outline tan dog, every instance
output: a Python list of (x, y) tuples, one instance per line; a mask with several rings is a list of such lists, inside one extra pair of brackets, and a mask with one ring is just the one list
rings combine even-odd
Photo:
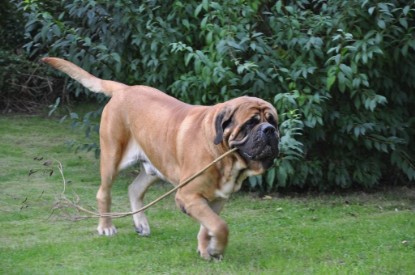
[[(100, 213), (109, 213), (111, 202), (110, 190), (115, 178), (120, 170), (136, 162), (141, 162), (141, 172), (128, 189), (132, 212), (143, 206), (143, 198), (148, 187), (157, 180), (161, 179), (176, 185), (190, 177), (223, 153), (234, 147), (240, 149), (224, 159), (187, 185), (177, 191), (176, 202), (182, 211), (195, 219), (201, 224), (198, 236), (198, 251), (204, 259), (222, 259), (228, 240), (228, 225), (218, 216), (225, 202), (232, 193), (240, 189), (243, 180), (248, 176), (261, 174), (272, 165), (278, 153), (279, 135), (277, 125), (277, 112), (272, 105), (260, 99), (251, 97), (242, 97), (212, 106), (195, 106), (183, 103), (154, 88), (143, 86), (129, 86), (117, 82), (99, 79), (71, 63), (62, 59), (48, 57), (41, 60), (64, 72), (92, 91), (102, 93), (112, 97), (102, 113), (100, 129), (101, 163), (101, 185), (97, 194), (98, 209)], [(136, 231), (141, 235), (150, 235), (150, 229), (144, 212), (133, 215)], [(116, 234), (116, 229), (112, 223), (111, 218), (105, 217), (99, 219), (98, 234), (111, 235)]]

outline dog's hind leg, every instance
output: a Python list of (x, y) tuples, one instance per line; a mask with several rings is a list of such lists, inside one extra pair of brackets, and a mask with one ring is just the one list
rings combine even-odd
[[(132, 212), (136, 211), (144, 206), (143, 200), (145, 193), (150, 185), (151, 185), (158, 180), (158, 177), (148, 175), (145, 170), (143, 166), (141, 166), (141, 172), (130, 185), (128, 191)], [(144, 212), (140, 212), (133, 215), (133, 219), (135, 227), (137, 233), (142, 236), (146, 236), (150, 235), (150, 227), (147, 220), (146, 216)]]
[[(108, 152), (101, 152), (101, 184), (97, 193), (97, 201), (99, 213), (103, 215), (110, 213), (111, 207), (111, 189), (113, 182), (117, 176), (118, 172), (116, 168), (117, 163), (116, 159), (120, 158), (115, 150), (113, 154), (108, 154)], [(100, 216), (99, 223), (97, 229), (99, 235), (103, 235), (110, 236), (116, 234), (117, 231), (115, 227), (112, 223), (111, 217)]]
[[(97, 200), (99, 213), (103, 215), (110, 213), (111, 205), (111, 189), (112, 183), (116, 175), (111, 175), (110, 173), (106, 173), (102, 175), (101, 184), (96, 196)], [(115, 227), (112, 223), (111, 217), (100, 216), (99, 223), (97, 229), (99, 235), (103, 235), (110, 236), (116, 234), (117, 231)]]
[[(101, 122), (100, 137), (101, 152), (100, 161), (101, 184), (96, 196), (97, 200), (99, 213), (103, 215), (110, 213), (111, 207), (111, 188), (119, 170), (119, 166), (123, 153), (123, 143), (121, 142), (123, 133), (120, 127), (117, 129), (112, 126), (117, 125), (116, 121), (110, 123), (108, 117), (108, 113), (106, 113), (104, 108), (104, 110)], [(113, 235), (117, 232), (115, 227), (112, 223), (111, 217), (105, 216), (100, 216), (97, 230), (99, 234), (109, 236)]]

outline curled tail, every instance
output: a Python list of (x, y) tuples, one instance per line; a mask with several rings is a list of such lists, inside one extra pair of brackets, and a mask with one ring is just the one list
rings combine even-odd
[(92, 75), (86, 71), (72, 63), (68, 61), (59, 58), (51, 57), (47, 57), (40, 59), (44, 62), (57, 69), (65, 73), (80, 83), (85, 87), (90, 90), (97, 93), (103, 93), (111, 97), (114, 91), (123, 89), (127, 87), (127, 85), (118, 82), (106, 80), (103, 80)]

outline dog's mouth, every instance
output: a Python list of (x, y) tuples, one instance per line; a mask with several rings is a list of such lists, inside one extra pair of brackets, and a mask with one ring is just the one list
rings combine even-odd
[(272, 166), (274, 160), (279, 154), (279, 147), (278, 149), (279, 141), (278, 132), (275, 127), (268, 123), (263, 123), (258, 125), (248, 134), (244, 138), (240, 140), (234, 140), (229, 142), (230, 148), (238, 148), (241, 156), (248, 161), (252, 161), (261, 162), (266, 169)]

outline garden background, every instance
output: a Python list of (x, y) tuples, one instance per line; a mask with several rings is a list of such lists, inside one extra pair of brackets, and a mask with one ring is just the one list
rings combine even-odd
[[(280, 114), (281, 148), (282, 153), (275, 166), (262, 177), (251, 177), (247, 183), (248, 188), (267, 192), (289, 188), (321, 190), (330, 190), (338, 188), (371, 188), (383, 185), (413, 185), (415, 178), (415, 150), (413, 144), (415, 133), (415, 1), (376, 1), (364, 0), (342, 1), (240, 1), (143, 1), (121, 0), (113, 1), (73, 0), (7, 0), (0, 3), (0, 105), (2, 112), (32, 112), (45, 105), (73, 104), (94, 98), (103, 104), (107, 99), (89, 93), (77, 84), (38, 62), (42, 56), (56, 56), (68, 59), (99, 77), (116, 80), (130, 84), (143, 84), (156, 87), (186, 102), (194, 104), (212, 104), (243, 95), (257, 96), (269, 101), (275, 105)], [(89, 135), (100, 127), (91, 117), (99, 115), (99, 109), (82, 117), (73, 111), (68, 114), (74, 125), (81, 125)], [(96, 138), (77, 147), (99, 152)]]

